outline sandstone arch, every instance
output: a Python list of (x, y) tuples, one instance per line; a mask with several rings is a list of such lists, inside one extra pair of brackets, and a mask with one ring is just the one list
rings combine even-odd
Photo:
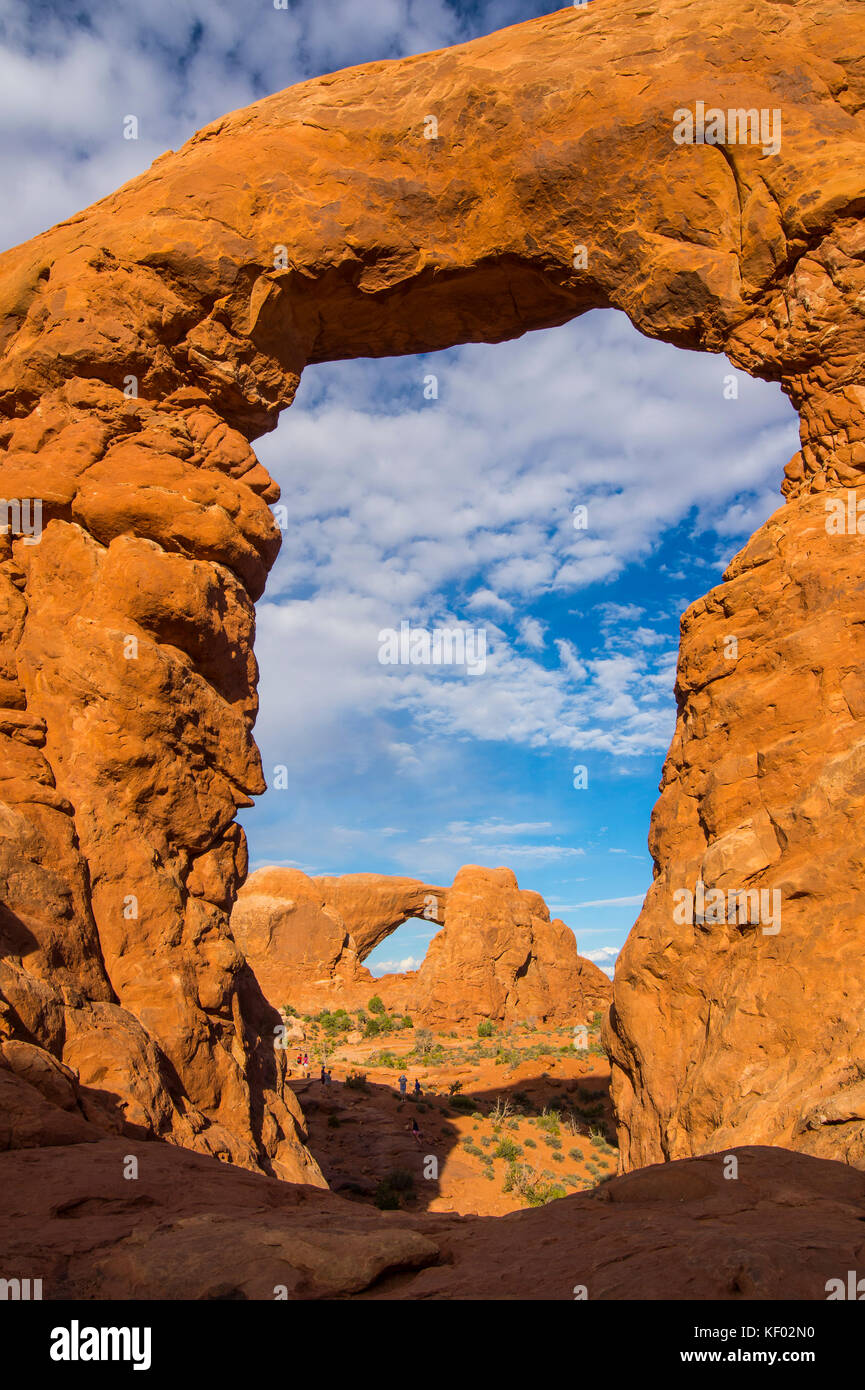
[[(309, 82), (218, 121), (107, 199), (0, 258), (0, 381), (4, 496), (43, 498), (46, 528), (39, 546), (4, 539), (0, 569), (0, 873), (12, 932), (2, 959), (3, 1034), (77, 1070), (88, 1111), (246, 1164), (315, 1180), (271, 1043), (272, 1016), (231, 937), (227, 915), (247, 861), (233, 814), (264, 786), (251, 731), (256, 708), (252, 610), (280, 542), (268, 506), (277, 492), (248, 445), (291, 400), (304, 365), (329, 358), (415, 352), (557, 324), (593, 306), (618, 306), (649, 336), (726, 353), (748, 372), (779, 381), (800, 413), (802, 449), (786, 470), (787, 506), (758, 533), (719, 586), (684, 619), (679, 721), (651, 834), (658, 875), (620, 969), (610, 1037), (626, 1164), (703, 1148), (717, 1135), (777, 1140), (861, 1158), (859, 1076), (865, 986), (859, 941), (860, 695), (856, 544), (833, 550), (822, 526), (822, 492), (857, 485), (865, 458), (861, 140), (865, 82), (855, 1), (596, 0), (448, 52), (361, 68)], [(780, 937), (671, 931), (669, 895), (699, 870), (723, 882), (783, 880), (791, 902)], [(673, 111), (696, 101), (783, 109), (783, 147), (771, 160), (752, 147), (673, 146)], [(716, 637), (733, 619), (745, 634), (745, 659), (731, 670), (717, 664)], [(439, 141), (422, 138), (428, 112), (439, 116)], [(588, 268), (574, 269), (574, 245), (587, 246)]]
[[(378, 994), (388, 1010), (437, 1027), (536, 1020), (574, 1026), (607, 1006), (611, 991), (608, 979), (594, 963), (578, 955), (574, 934), (560, 919), (553, 919), (541, 895), (520, 888), (511, 869), (463, 866), (447, 889), (414, 879), (368, 873), (311, 878), (297, 869), (263, 868), (251, 875), (240, 892), (231, 917), (232, 932), (273, 1005), (289, 1004), (305, 1015), (327, 1008), (363, 1009), (372, 994)], [(408, 917), (425, 917), (436, 929), (420, 968), (375, 978), (363, 964), (373, 949)]]

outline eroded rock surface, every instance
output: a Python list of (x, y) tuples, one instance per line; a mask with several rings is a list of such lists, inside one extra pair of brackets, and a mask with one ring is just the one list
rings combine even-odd
[[(742, 1143), (774, 1143), (865, 1165), (865, 967), (861, 948), (865, 898), (859, 826), (865, 813), (865, 638), (865, 539), (857, 534), (827, 534), (825, 498), (832, 493), (798, 498), (774, 514), (730, 565), (722, 582), (683, 616), (678, 678), (679, 716), (650, 830), (657, 875), (617, 964), (613, 1026), (608, 1032), (623, 1161), (626, 1168)], [(695, 891), (699, 880), (705, 895), (721, 890), (703, 921), (683, 921), (681, 890)], [(755, 913), (740, 911), (741, 893), (762, 894)]]
[[(406, 1211), (382, 1213), (315, 1187), (287, 1184), (160, 1143), (139, 1144), (137, 1181), (127, 1181), (129, 1140), (105, 1139), (97, 1130), (92, 1143), (67, 1142), (62, 1148), (0, 1154), (0, 1256), (5, 1277), (41, 1278), (43, 1299), (303, 1300), (324, 1298), (574, 1300), (575, 1286), (584, 1285), (589, 1300), (824, 1300), (828, 1282), (860, 1267), (865, 1176), (842, 1164), (768, 1148), (750, 1148), (653, 1167), (609, 1181), (595, 1191), (493, 1219)], [(731, 1155), (738, 1161), (738, 1180), (726, 1180)]]
[[(635, 1157), (703, 1143), (712, 1124), (763, 1125), (776, 1139), (791, 1132), (795, 1107), (783, 1098), (776, 1054), (787, 1036), (791, 1083), (833, 1028), (852, 1049), (863, 1006), (857, 935), (848, 912), (859, 870), (856, 664), (823, 682), (825, 634), (807, 627), (811, 603), (829, 613), (822, 544), (802, 555), (809, 494), (858, 486), (864, 464), (865, 238), (863, 231), (861, 6), (853, 0), (759, 0), (740, 8), (721, 0), (596, 0), (450, 51), (357, 69), (308, 82), (217, 121), (110, 197), (0, 258), (0, 393), (3, 496), (42, 499), (46, 526), (38, 545), (7, 538), (0, 553), (0, 850), (3, 1068), (16, 1077), (23, 1058), (6, 1040), (40, 1049), (43, 1085), (71, 1084), (79, 1112), (105, 1126), (131, 1126), (242, 1164), (315, 1179), (271, 1036), (274, 1017), (234, 941), (227, 917), (246, 862), (234, 811), (264, 786), (251, 732), (256, 707), (252, 609), (280, 539), (268, 508), (277, 491), (249, 447), (291, 400), (306, 362), (429, 350), (558, 324), (593, 306), (619, 306), (649, 336), (721, 352), (754, 374), (779, 381), (801, 413), (802, 448), (786, 471), (788, 553), (728, 589), (755, 651), (768, 650), (779, 633), (777, 612), (746, 596), (774, 577), (794, 628), (764, 692), (766, 726), (756, 716), (747, 665), (716, 681), (698, 674), (716, 658), (716, 609), (691, 615), (682, 667), (683, 711), (655, 830), (662, 882), (651, 902), (722, 839), (711, 867), (740, 879), (774, 854), (816, 904), (756, 951), (692, 948), (691, 995), (683, 987), (682, 942), (650, 915), (626, 955), (615, 1019), (621, 1107)], [(674, 111), (696, 103), (782, 111), (782, 146), (674, 144)], [(721, 1010), (738, 1007), (727, 976), (747, 976), (745, 1001), (756, 995), (772, 1036), (755, 1081), (718, 1026)], [(707, 795), (726, 720), (741, 725), (745, 780), (724, 799)], [(701, 1067), (708, 1098), (672, 1097), (695, 1019), (711, 1014)], [(769, 776), (789, 700), (806, 735), (795, 779)], [(798, 1141), (851, 1153), (849, 1124), (817, 1120)], [(807, 785), (827, 800), (807, 855), (801, 801)], [(836, 1095), (821, 1060), (819, 1114), (859, 1103)], [(835, 592), (855, 647), (858, 587)], [(779, 988), (774, 952), (784, 952), (801, 994)], [(719, 1108), (721, 1077), (738, 1068), (732, 1109)], [(795, 1014), (804, 995), (814, 1008), (810, 1035)], [(427, 113), (437, 115), (438, 139), (424, 139)], [(761, 788), (768, 803), (733, 804)], [(631, 976), (651, 956), (651, 982)]]
[[(387, 1008), (434, 1026), (472, 1026), (485, 1019), (496, 1022), (534, 1020), (577, 1024), (607, 1005), (613, 989), (606, 975), (578, 953), (574, 935), (560, 919), (553, 920), (541, 895), (520, 889), (511, 870), (464, 866), (447, 889), (412, 879), (370, 874), (312, 878), (295, 869), (265, 868), (252, 873), (240, 893), (230, 921), (236, 938), (269, 1000), (280, 1007), (290, 1005), (304, 1013), (337, 1007), (358, 1009), (377, 993)], [(389, 933), (412, 915), (440, 924), (419, 970), (374, 977), (362, 962)]]

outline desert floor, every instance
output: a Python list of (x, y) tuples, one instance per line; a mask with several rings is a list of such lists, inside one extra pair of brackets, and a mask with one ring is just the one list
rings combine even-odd
[[(320, 1063), (312, 1060), (318, 1034), (315, 1024), (309, 1024), (308, 1044), (313, 1079), (304, 1080), (291, 1050), (292, 1085), (303, 1107), (309, 1130), (309, 1145), (332, 1188), (350, 1198), (390, 1209), (500, 1215), (591, 1188), (616, 1172), (617, 1158), (609, 1101), (609, 1066), (598, 1045), (597, 1028), (589, 1033), (589, 1051), (575, 1052), (573, 1034), (568, 1029), (519, 1027), (497, 1030), (492, 1038), (441, 1032), (434, 1034), (435, 1055), (420, 1062), (415, 1053), (417, 1030), (402, 1029), (382, 1039), (335, 1043), (327, 1061), (333, 1078), (329, 1086), (319, 1081)], [(401, 1100), (397, 1081), (403, 1070), (408, 1079), (408, 1098)], [(346, 1083), (353, 1072), (366, 1078), (360, 1085)], [(411, 1133), (411, 1119), (418, 1119), (420, 1142)], [(411, 1093), (417, 1078), (423, 1091), (417, 1100)]]

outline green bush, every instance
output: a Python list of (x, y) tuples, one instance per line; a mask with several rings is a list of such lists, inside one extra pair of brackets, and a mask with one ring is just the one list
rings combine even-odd
[(400, 1199), (399, 1194), (390, 1187), (386, 1182), (382, 1181), (377, 1186), (373, 1200), (376, 1207), (382, 1210), (398, 1210), (400, 1207)]
[(375, 1205), (382, 1210), (396, 1210), (400, 1208), (400, 1195), (412, 1192), (414, 1185), (414, 1176), (406, 1169), (395, 1169), (378, 1183), (373, 1200)]
[(370, 1013), (381, 1015), (386, 1013), (385, 1005), (378, 995), (374, 995), (368, 1002), (367, 1007)]
[(488, 1019), (481, 1021), (477, 1027), (477, 1036), (483, 1038), (492, 1037), (495, 1031), (493, 1022)]
[(469, 1114), (474, 1103), (471, 1097), (456, 1095), (449, 1097), (448, 1105), (460, 1115), (465, 1115)]
[(514, 1191), (530, 1206), (536, 1207), (566, 1195), (566, 1188), (555, 1181), (544, 1181), (542, 1176), (529, 1166), (511, 1162), (508, 1168), (504, 1185), (504, 1192)]
[(403, 1065), (403, 1059), (397, 1057), (390, 1051), (385, 1049), (378, 1052), (373, 1053), (368, 1057), (367, 1062), (368, 1066), (395, 1069), (402, 1069)]
[(504, 1136), (499, 1141), (496, 1148), (493, 1151), (493, 1157), (506, 1159), (511, 1162), (522, 1155), (522, 1150), (509, 1136)]

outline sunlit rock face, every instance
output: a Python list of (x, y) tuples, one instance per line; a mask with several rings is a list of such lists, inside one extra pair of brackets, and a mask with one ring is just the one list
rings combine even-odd
[[(297, 869), (263, 868), (252, 874), (240, 892), (231, 920), (234, 935), (269, 999), (281, 1007), (289, 1005), (305, 1014), (328, 1008), (362, 1009), (376, 993), (387, 1009), (432, 1026), (473, 1026), (485, 1020), (500, 1023), (532, 1020), (577, 1026), (608, 1004), (612, 991), (608, 977), (590, 961), (578, 955), (575, 936), (561, 920), (553, 920), (541, 895), (520, 889), (511, 869), (464, 866), (447, 889), (413, 879), (368, 873), (312, 879)], [(420, 969), (374, 977), (362, 962), (399, 925), (412, 916), (439, 926)]]
[[(253, 612), (280, 539), (269, 509), (278, 494), (249, 443), (274, 425), (308, 362), (425, 351), (552, 326), (597, 306), (618, 306), (649, 336), (726, 353), (745, 370), (780, 382), (801, 414), (803, 448), (786, 470), (787, 507), (750, 545), (725, 584), (686, 616), (680, 678), (681, 715), (652, 832), (659, 878), (620, 970), (610, 1036), (627, 1163), (713, 1144), (717, 1132), (759, 1135), (856, 1158), (858, 1125), (855, 1070), (863, 995), (856, 923), (859, 848), (857, 539), (821, 533), (821, 499), (857, 486), (863, 466), (863, 256), (861, 7), (852, 0), (730, 6), (727, 0), (594, 0), (450, 51), (328, 75), (217, 121), (110, 197), (0, 258), (0, 391), (3, 498), (41, 502), (41, 533), (7, 535), (0, 553), (0, 827), (2, 1064), (28, 1099), (62, 1094), (95, 1124), (163, 1137), (246, 1166), (319, 1183), (273, 1041), (274, 1015), (235, 941), (228, 918), (247, 860), (234, 812), (264, 787), (251, 731), (256, 711)], [(779, 935), (674, 926), (666, 903), (699, 866), (708, 884), (779, 885), (787, 896)], [(779, 145), (680, 143), (682, 110), (781, 111)], [(714, 668), (728, 629), (740, 637), (738, 661)]]

